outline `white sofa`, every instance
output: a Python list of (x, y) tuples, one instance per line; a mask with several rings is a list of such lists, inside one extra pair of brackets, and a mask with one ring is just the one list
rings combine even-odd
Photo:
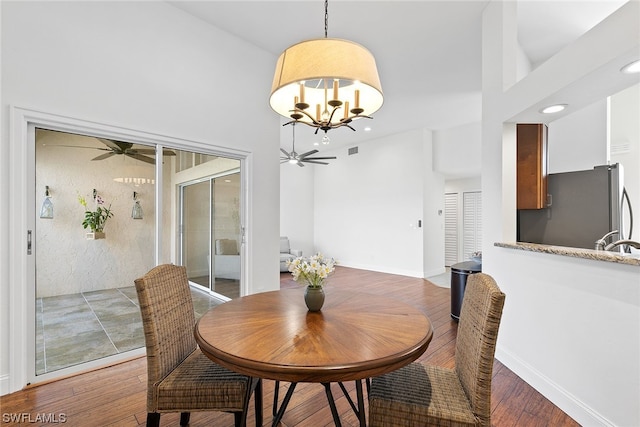
[(217, 239), (215, 242), (215, 246), (214, 269), (216, 278), (240, 280), (240, 256), (237, 247), (237, 242), (233, 239)]
[(284, 236), (280, 236), (280, 272), (287, 272), (288, 270), (287, 261), (295, 259), (297, 257), (302, 257), (302, 250), (295, 250), (290, 248), (290, 243), (288, 237)]

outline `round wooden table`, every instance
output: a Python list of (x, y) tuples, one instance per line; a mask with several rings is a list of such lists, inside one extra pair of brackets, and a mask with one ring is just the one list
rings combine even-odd
[[(349, 292), (334, 288), (325, 288), (326, 298), (321, 312), (309, 312), (303, 300), (304, 288), (296, 288), (255, 294), (232, 300), (213, 308), (199, 319), (195, 328), (195, 337), (203, 353), (215, 362), (234, 371), (254, 377), (293, 383), (274, 422), (280, 419), (297, 382), (315, 382), (323, 384), (337, 425), (339, 421), (329, 386), (333, 382), (338, 382), (364, 426), (364, 408), (361, 380), (393, 371), (412, 362), (425, 352), (432, 338), (433, 332), (429, 319), (417, 308), (389, 297), (363, 293)], [(355, 380), (358, 397), (358, 408), (352, 403), (341, 382)]]

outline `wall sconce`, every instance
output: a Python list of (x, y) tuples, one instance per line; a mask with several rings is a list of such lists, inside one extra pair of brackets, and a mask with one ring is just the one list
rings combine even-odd
[(137, 198), (138, 193), (137, 192), (133, 192), (133, 197), (134, 203), (131, 216), (134, 219), (143, 219), (143, 210)]
[(53, 211), (53, 204), (52, 204), (49, 190), (49, 186), (45, 186), (45, 198), (42, 205), (40, 212), (40, 218), (47, 219), (53, 219), (54, 216)]

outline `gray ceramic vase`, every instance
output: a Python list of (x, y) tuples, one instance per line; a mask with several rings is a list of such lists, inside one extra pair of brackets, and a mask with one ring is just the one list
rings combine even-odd
[(325, 298), (325, 294), (322, 287), (318, 288), (312, 288), (308, 286), (305, 288), (304, 299), (309, 311), (315, 312), (320, 311), (324, 303)]

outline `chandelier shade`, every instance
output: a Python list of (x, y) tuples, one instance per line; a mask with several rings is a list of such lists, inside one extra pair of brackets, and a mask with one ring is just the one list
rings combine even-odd
[(349, 40), (326, 38), (307, 40), (291, 46), (282, 53), (277, 62), (270, 97), (270, 106), (279, 114), (292, 120), (288, 123), (303, 123), (316, 128), (316, 132), (321, 129), (325, 131), (339, 127), (346, 126), (354, 130), (349, 124), (352, 120), (363, 117), (368, 118), (383, 105), (383, 94), (375, 60), (371, 52), (361, 45)]

